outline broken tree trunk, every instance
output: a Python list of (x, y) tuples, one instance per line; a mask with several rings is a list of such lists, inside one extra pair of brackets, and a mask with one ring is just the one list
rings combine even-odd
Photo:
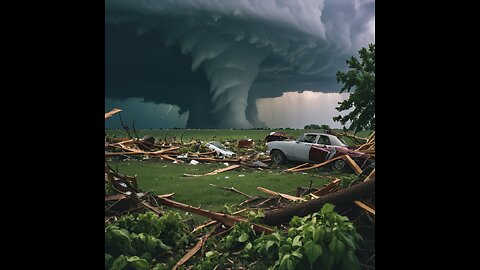
[(277, 225), (288, 222), (294, 216), (302, 217), (312, 213), (320, 211), (323, 205), (327, 203), (331, 203), (337, 206), (344, 205), (353, 201), (370, 195), (375, 189), (375, 178), (372, 178), (370, 181), (364, 182), (345, 189), (340, 190), (334, 193), (330, 193), (317, 199), (293, 205), (289, 205), (283, 208), (275, 210), (266, 213), (262, 223), (269, 225)]

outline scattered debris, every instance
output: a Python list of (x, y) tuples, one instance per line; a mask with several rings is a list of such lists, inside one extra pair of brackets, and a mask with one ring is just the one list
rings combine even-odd
[(243, 140), (238, 140), (238, 144), (237, 146), (241, 148), (251, 148), (255, 146), (255, 141), (251, 139), (241, 139)]
[(282, 141), (290, 139), (290, 137), (287, 133), (283, 132), (272, 132), (264, 138), (265, 142), (278, 141)]
[(194, 165), (200, 164), (199, 163), (199, 162), (195, 160), (192, 159), (189, 164)]

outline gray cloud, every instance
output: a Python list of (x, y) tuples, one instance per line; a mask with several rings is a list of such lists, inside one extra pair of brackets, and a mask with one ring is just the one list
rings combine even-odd
[(335, 93), (339, 88), (335, 79), (336, 70), (345, 69), (345, 59), (356, 53), (359, 48), (374, 40), (374, 1), (349, 1), (329, 0), (325, 1), (225, 0), (149, 0), (106, 0), (106, 96), (116, 98), (143, 97), (146, 101), (179, 105), (180, 112), (189, 111), (188, 127), (216, 127), (220, 128), (262, 126), (255, 104), (256, 98), (275, 97), (289, 90), (310, 90)]

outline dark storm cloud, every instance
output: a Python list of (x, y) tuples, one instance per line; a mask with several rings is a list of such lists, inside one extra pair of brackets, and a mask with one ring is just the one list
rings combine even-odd
[(335, 80), (335, 71), (345, 68), (345, 59), (370, 42), (374, 42), (374, 1), (348, 1), (330, 0), (326, 1), (236, 0), (183, 0), (153, 0), (148, 1), (130, 0), (106, 0), (106, 96), (114, 98), (143, 97), (147, 101), (179, 105), (181, 112), (189, 111), (188, 127), (247, 127), (263, 125), (257, 118), (255, 99), (263, 97), (276, 97), (286, 91), (307, 89), (327, 92), (339, 90)]

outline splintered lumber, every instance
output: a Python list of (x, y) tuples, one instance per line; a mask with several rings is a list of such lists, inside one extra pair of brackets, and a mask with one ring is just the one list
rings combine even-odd
[(173, 158), (167, 155), (160, 155), (161, 158), (168, 160), (175, 161), (179, 163), (184, 163), (185, 161)]
[(122, 110), (118, 108), (115, 108), (109, 112), (105, 113), (105, 120), (109, 118), (115, 114), (122, 111)]
[[(216, 220), (212, 220), (204, 224), (200, 225), (194, 229), (191, 233), (193, 233), (205, 227), (207, 227), (214, 224), (215, 224), (219, 222)], [(232, 214), (235, 215), (236, 215), (247, 210), (248, 209), (243, 209), (238, 211), (237, 211)]]
[(362, 170), (358, 165), (350, 156), (346, 155), (345, 154), (345, 159), (353, 169), (354, 169), (357, 174), (359, 174), (363, 171)]
[(124, 150), (129, 151), (131, 152), (113, 152), (105, 153), (105, 156), (127, 155), (138, 155), (136, 154), (143, 155), (161, 155), (168, 152), (181, 148), (179, 147), (171, 147), (173, 148), (163, 149), (165, 150), (155, 151), (153, 152), (136, 150), (131, 148), (121, 148)]
[(105, 196), (105, 201), (116, 201), (121, 200), (127, 197), (127, 195), (123, 194), (116, 194), (114, 195), (109, 195)]
[(320, 211), (323, 205), (330, 202), (336, 206), (344, 205), (350, 203), (354, 200), (357, 200), (370, 195), (375, 189), (375, 177), (372, 180), (360, 183), (345, 189), (342, 189), (336, 192), (327, 194), (317, 199), (286, 206), (286, 207), (270, 211), (265, 213), (265, 217), (263, 219), (263, 223), (269, 225), (278, 225), (284, 223), (289, 222), (293, 216), (297, 216), (301, 217)]
[(311, 163), (305, 163), (301, 164), (297, 166), (290, 168), (289, 168), (284, 171), (290, 171), (304, 167), (310, 164)]
[(276, 196), (279, 196), (288, 200), (293, 201), (306, 201), (306, 199), (299, 197), (294, 196), (282, 193), (277, 192), (261, 187), (257, 187), (257, 191), (258, 190), (265, 193)]
[[(234, 225), (237, 222), (248, 222), (247, 219), (225, 214), (208, 211), (200, 208), (177, 202), (164, 198), (157, 198), (157, 203), (165, 206), (174, 208), (178, 209), (195, 214), (219, 221), (230, 227)], [(264, 232), (268, 234), (273, 233), (274, 230), (266, 226), (259, 224), (254, 223), (250, 223), (255, 231), (260, 232)]]
[(290, 169), (285, 170), (288, 172), (297, 172), (321, 167), (336, 160), (340, 159), (344, 159), (347, 155), (342, 155), (329, 160), (322, 163), (316, 164), (312, 166), (306, 168)]
[(375, 177), (375, 169), (373, 169), (371, 173), (364, 179), (364, 182), (368, 181), (374, 177)]
[(204, 245), (206, 241), (220, 225), (221, 224), (217, 224), (211, 231), (200, 239), (195, 246), (180, 259), (175, 265), (172, 269), (172, 270), (176, 270), (178, 267), (182, 265), (186, 262), (198, 252)]
[(240, 165), (232, 165), (224, 168), (218, 169), (217, 169), (211, 172), (203, 174), (204, 175), (199, 175), (189, 174), (185, 173), (184, 176), (191, 177), (206, 176), (211, 175), (215, 175), (222, 172), (231, 170), (236, 169), (240, 167)]
[(223, 189), (228, 191), (232, 191), (232, 192), (240, 194), (250, 199), (254, 198), (253, 197), (236, 189), (233, 187), (228, 187), (230, 188), (215, 185), (213, 184), (208, 184), (211, 186)]
[(313, 194), (315, 196), (322, 196), (327, 194), (331, 192), (331, 191), (339, 186), (341, 180), (337, 178), (336, 179), (325, 186), (321, 189), (317, 191), (310, 193)]
[(372, 214), (375, 216), (375, 210), (370, 207), (362, 202), (360, 201), (354, 201), (354, 203), (363, 209)]
[(240, 162), (240, 159), (226, 159), (212, 158), (204, 157), (201, 157), (197, 158), (192, 158), (198, 161), (203, 161), (220, 162)]

